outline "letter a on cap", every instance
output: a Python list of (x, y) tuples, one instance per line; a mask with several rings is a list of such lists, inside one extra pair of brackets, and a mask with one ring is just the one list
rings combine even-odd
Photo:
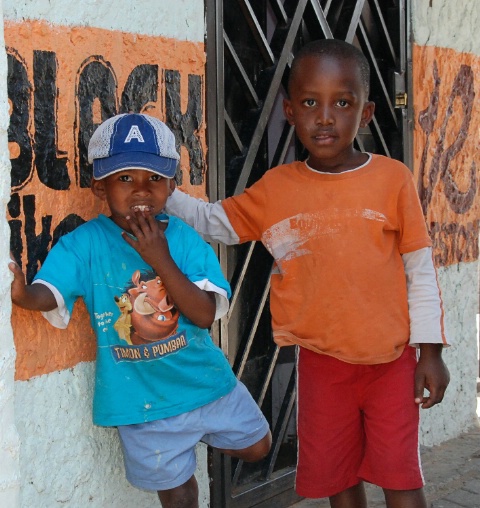
[(137, 141), (143, 143), (145, 142), (140, 130), (138, 126), (136, 125), (132, 125), (128, 134), (126, 138), (125, 139), (124, 143), (128, 143), (133, 139), (137, 139)]

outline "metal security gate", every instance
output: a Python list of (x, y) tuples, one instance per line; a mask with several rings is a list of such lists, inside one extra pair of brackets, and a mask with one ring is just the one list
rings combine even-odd
[[(296, 142), (293, 129), (283, 119), (282, 106), (292, 55), (308, 41), (323, 38), (343, 39), (358, 46), (368, 58), (372, 69), (371, 98), (376, 104), (375, 117), (369, 127), (359, 133), (356, 144), (363, 150), (387, 155), (410, 163), (410, 120), (407, 105), (407, 83), (409, 55), (407, 51), (407, 0), (212, 0), (206, 0), (207, 40), (207, 114), (209, 198), (215, 200), (239, 193), (258, 179), (268, 168), (305, 156), (302, 147)], [(269, 284), (272, 259), (260, 243), (253, 243), (230, 248), (218, 246), (221, 263), (232, 285), (233, 295), (229, 313), (214, 330), (214, 335), (227, 355), (238, 377), (246, 384), (271, 424), (273, 443), (270, 455), (259, 464), (247, 464), (214, 452), (210, 454), (211, 506), (215, 508), (285, 507), (299, 499), (293, 491), (296, 460), (295, 353), (292, 348), (277, 349), (271, 337), (269, 306)]]

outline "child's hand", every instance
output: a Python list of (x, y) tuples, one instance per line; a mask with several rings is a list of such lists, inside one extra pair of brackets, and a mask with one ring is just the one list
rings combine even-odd
[(13, 274), (14, 278), (11, 285), (11, 294), (12, 302), (17, 305), (24, 306), (24, 302), (27, 297), (26, 288), (26, 284), (25, 277), (20, 267), (14, 259), (13, 255), (10, 251), (10, 261), (8, 266), (10, 270)]
[(124, 240), (138, 252), (146, 263), (153, 267), (160, 261), (169, 256), (169, 250), (162, 223), (158, 222), (153, 215), (138, 211), (133, 215), (126, 218), (130, 226), (132, 233), (137, 239), (132, 238), (128, 233), (122, 233)]
[(171, 256), (164, 232), (164, 224), (156, 220), (154, 216), (137, 211), (134, 216), (126, 218), (136, 239), (123, 232), (123, 239), (139, 253), (145, 262), (149, 264), (162, 281), (170, 297), (178, 311), (195, 324), (201, 328), (210, 328), (215, 316), (216, 304), (214, 293), (201, 289), (187, 278), (180, 270)]
[[(421, 352), (415, 374), (415, 403), (420, 404), (422, 408), (426, 409), (434, 406), (442, 401), (444, 396), (445, 391), (449, 383), (450, 377), (448, 369), (443, 361), (441, 356), (443, 344), (421, 344), (420, 347)], [(423, 396), (426, 388), (429, 392), (429, 396)]]
[(46, 312), (53, 310), (57, 307), (57, 302), (55, 297), (50, 288), (43, 284), (26, 284), (25, 276), (17, 262), (15, 262), (12, 253), (10, 253), (11, 260), (8, 265), (14, 277), (11, 286), (11, 297), (13, 303), (25, 309)]

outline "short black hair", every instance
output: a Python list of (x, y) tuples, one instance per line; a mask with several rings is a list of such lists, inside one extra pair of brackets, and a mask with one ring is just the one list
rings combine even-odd
[(304, 57), (311, 56), (320, 56), (324, 55), (343, 60), (349, 60), (354, 62), (358, 67), (367, 97), (368, 97), (370, 88), (370, 66), (364, 54), (355, 46), (342, 40), (336, 39), (318, 39), (310, 42), (303, 46), (294, 57), (291, 68), (288, 83), (288, 94), (290, 91), (290, 86), (297, 71), (299, 64)]

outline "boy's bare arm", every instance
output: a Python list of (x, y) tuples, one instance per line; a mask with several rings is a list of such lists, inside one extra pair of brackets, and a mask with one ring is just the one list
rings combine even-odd
[(25, 280), (25, 276), (17, 263), (12, 260), (9, 264), (9, 268), (15, 276), (11, 286), (11, 292), (12, 302), (16, 305), (29, 310), (43, 311), (45, 312), (53, 310), (57, 307), (57, 303), (53, 294), (49, 288), (42, 284), (38, 284), (26, 285)]
[[(442, 354), (443, 344), (420, 344), (420, 356), (415, 374), (415, 402), (425, 409), (432, 407), (442, 401), (444, 396), (445, 391), (449, 383), (450, 377), (448, 369), (442, 359)], [(425, 389), (430, 393), (424, 396)]]
[(200, 328), (209, 328), (215, 319), (216, 305), (214, 293), (204, 291), (191, 282), (180, 270), (170, 255), (168, 244), (160, 224), (152, 215), (143, 215), (140, 211), (128, 219), (136, 240), (124, 233), (124, 238), (156, 272), (165, 286), (177, 309), (186, 317)]

